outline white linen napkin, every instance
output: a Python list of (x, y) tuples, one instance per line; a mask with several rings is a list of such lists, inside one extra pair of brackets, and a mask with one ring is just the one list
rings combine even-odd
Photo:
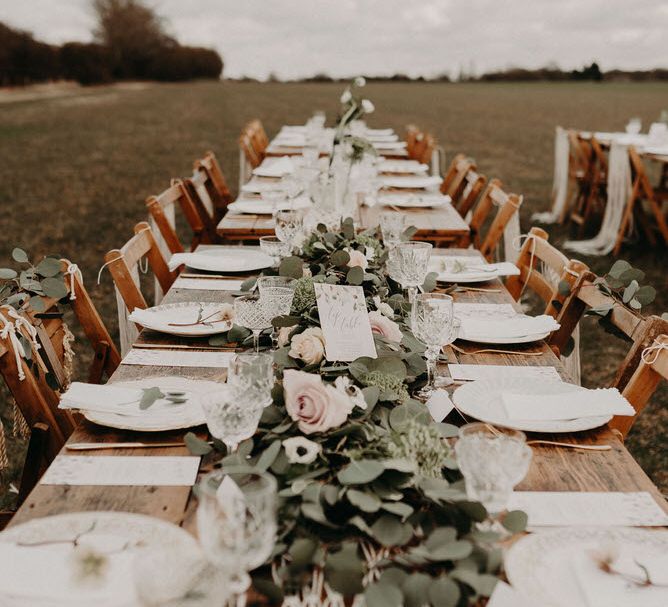
[(521, 420), (530, 420), (551, 421), (610, 415), (630, 416), (636, 414), (634, 409), (616, 388), (594, 389), (583, 389), (562, 394), (520, 394), (508, 392), (501, 392), (501, 399), (507, 415), (510, 419)]
[(433, 258), (430, 264), (430, 271), (438, 272), (437, 280), (447, 282), (453, 282), (478, 279), (482, 281), (500, 276), (506, 276), (519, 275), (520, 271), (516, 265), (510, 262), (502, 262), (491, 264), (471, 258), (470, 265), (466, 265), (462, 270), (457, 272), (453, 271), (451, 265), (445, 266), (449, 269), (443, 269), (442, 262)]
[(229, 248), (227, 251), (223, 250), (215, 254), (195, 253), (177, 253), (173, 254), (168, 263), (169, 269), (173, 271), (182, 265), (193, 267), (208, 271), (221, 272), (237, 272), (247, 270), (247, 264), (238, 254), (230, 255)]
[[(56, 601), (65, 605), (108, 607), (129, 607), (137, 604), (133, 574), (134, 555), (129, 549), (107, 554), (108, 564), (103, 575), (93, 583), (79, 580), (75, 575), (77, 554), (83, 554), (84, 547), (75, 548), (70, 544), (56, 544), (26, 547), (7, 542), (0, 542), (0, 603), (4, 604), (2, 597), (39, 601)], [(82, 544), (91, 544), (94, 537), (82, 539)]]
[(264, 193), (264, 192), (280, 190), (281, 188), (280, 184), (276, 182), (265, 182), (254, 179), (241, 186), (241, 192), (245, 193), (260, 194)]
[(404, 141), (397, 141), (393, 142), (372, 142), (372, 143), (376, 149), (389, 150), (395, 150), (404, 149), (407, 147), (407, 143)]
[(425, 192), (420, 194), (414, 193), (382, 193), (377, 196), (377, 204), (384, 206), (396, 206), (406, 208), (437, 208), (451, 203), (451, 196), (434, 193)]
[(381, 176), (381, 182), (383, 187), (400, 188), (431, 188), (439, 186), (443, 181), (441, 177), (437, 176), (431, 176), (411, 175), (409, 176)]
[(426, 164), (420, 163), (414, 160), (382, 160), (377, 166), (378, 171), (381, 173), (409, 173), (416, 174), (425, 173), (429, 170), (429, 166)]
[(258, 176), (269, 177), (281, 177), (294, 172), (294, 164), (289, 156), (283, 156), (268, 162), (265, 160), (260, 166), (253, 169), (253, 174)]
[(239, 291), (243, 283), (243, 280), (226, 279), (218, 278), (188, 278), (178, 277), (172, 287), (176, 289), (193, 290), (230, 291)]
[(644, 573), (637, 563), (646, 568), (651, 580), (662, 586), (640, 586), (630, 583), (622, 575), (615, 575), (602, 571), (591, 552), (596, 551), (617, 550), (616, 544), (610, 546), (592, 547), (589, 551), (582, 550), (577, 554), (571, 556), (570, 568), (577, 581), (587, 607), (665, 607), (668, 603), (668, 587), (663, 586), (668, 583), (668, 556), (657, 553), (656, 549), (652, 550), (621, 546), (619, 555), (612, 563), (613, 569), (639, 579), (644, 579)]
[(560, 327), (553, 317), (546, 315), (540, 315), (535, 317), (520, 315), (514, 318), (502, 317), (498, 319), (463, 318), (459, 337), (471, 340), (478, 338), (507, 338), (512, 339), (552, 332)]
[(385, 135), (385, 136), (394, 134), (394, 129), (390, 128), (381, 129), (377, 129), (367, 128), (365, 134), (367, 137), (372, 136), (381, 136)]
[(382, 144), (388, 142), (395, 142), (399, 139), (397, 134), (371, 134), (367, 133), (365, 138), (374, 143)]
[(135, 413), (138, 411), (138, 405), (143, 393), (141, 389), (118, 387), (111, 385), (101, 385), (78, 382), (73, 382), (68, 389), (61, 397), (59, 408), (64, 409), (85, 409), (99, 411), (108, 411), (116, 413), (124, 411)]

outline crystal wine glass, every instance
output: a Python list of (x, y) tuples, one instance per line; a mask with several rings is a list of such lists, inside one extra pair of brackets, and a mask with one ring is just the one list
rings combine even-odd
[(453, 298), (449, 295), (437, 293), (425, 293), (416, 295), (412, 307), (412, 330), (415, 336), (427, 346), (425, 353), (427, 365), (427, 384), (417, 393), (420, 398), (428, 399), (436, 388), (435, 383), (437, 360), (442, 346), (453, 341), (454, 309)]
[(410, 241), (399, 243), (393, 250), (394, 254), (393, 261), (396, 265), (396, 275), (403, 288), (408, 289), (408, 297), (409, 303), (413, 303), (418, 287), (423, 283), (427, 273), (429, 261), (432, 249), (432, 245), (426, 242)]
[(243, 594), (250, 585), (250, 579), (247, 572), (263, 564), (271, 554), (275, 544), (277, 528), (277, 482), (271, 474), (258, 472), (226, 474), (219, 469), (203, 477), (198, 489), (197, 530), (204, 553), (214, 566), (233, 574), (233, 593)]
[(274, 385), (274, 378), (273, 357), (270, 353), (243, 352), (233, 356), (228, 366), (227, 375), (227, 384), (232, 386), (234, 390), (243, 394), (248, 394), (266, 403), (271, 401), (271, 391)]
[(231, 453), (235, 452), (240, 442), (249, 438), (255, 433), (263, 410), (267, 403), (267, 399), (254, 392), (243, 392), (233, 385), (223, 384), (220, 388), (202, 396), (202, 406), (210, 434), (215, 438), (222, 441)]
[(252, 331), (255, 351), (259, 352), (259, 338), (261, 331), (271, 327), (272, 316), (263, 303), (260, 298), (254, 295), (243, 295), (235, 299), (234, 303), (235, 323)]
[[(263, 301), (267, 311), (272, 317), (289, 315), (291, 309), (296, 283), (296, 279), (288, 277), (278, 276), (262, 276), (257, 279), (257, 285), (260, 295), (261, 301)], [(278, 344), (278, 333), (275, 327), (272, 326), (272, 344), (275, 349)]]
[(261, 251), (271, 257), (275, 267), (280, 263), (281, 258), (287, 256), (289, 252), (287, 245), (276, 236), (263, 236), (259, 238), (259, 244)]
[(278, 210), (275, 215), (275, 231), (278, 238), (287, 245), (290, 251), (294, 249), (296, 239), (301, 233), (303, 225), (303, 217), (300, 212), (293, 210)]
[(526, 444), (526, 437), (523, 432), (507, 429), (499, 429), (484, 423), (471, 423), (459, 429), (459, 437), (455, 449), (460, 470), (464, 476), (468, 498), (482, 503), (490, 514), (501, 513), (507, 506), (514, 487), (526, 476), (532, 456), (531, 448)]
[(388, 248), (393, 248), (401, 242), (401, 237), (405, 229), (406, 219), (406, 215), (402, 213), (392, 212), (382, 212), (379, 217), (381, 234), (384, 245)]

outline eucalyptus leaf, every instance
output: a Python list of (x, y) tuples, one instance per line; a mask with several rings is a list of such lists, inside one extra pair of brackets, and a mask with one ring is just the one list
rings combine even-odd
[(255, 465), (260, 470), (265, 471), (273, 464), (281, 449), (281, 440), (274, 440), (262, 453), (260, 457)]
[(166, 397), (158, 387), (152, 387), (150, 388), (142, 389), (142, 396), (139, 405), (139, 410), (145, 410), (151, 407), (156, 401)]
[(330, 261), (335, 267), (344, 268), (346, 267), (350, 260), (350, 256), (347, 251), (340, 250), (333, 253), (330, 257)]
[(648, 305), (653, 302), (655, 298), (657, 293), (655, 288), (646, 284), (645, 286), (641, 286), (635, 294), (635, 299), (643, 306)]
[(45, 257), (36, 267), (36, 272), (44, 277), (54, 277), (61, 272), (62, 263), (61, 260), (53, 257)]
[(428, 597), (433, 607), (456, 607), (461, 594), (458, 584), (447, 576), (442, 576), (431, 583), (428, 590)]
[(318, 547), (318, 543), (314, 540), (310, 538), (298, 538), (293, 543), (288, 550), (288, 554), (291, 560), (290, 565), (291, 570), (300, 570), (306, 568), (312, 561), (312, 559)]
[(426, 276), (424, 281), (422, 285), (422, 290), (425, 292), (431, 292), (435, 289), (437, 285), (437, 281), (438, 273), (436, 272), (429, 272)]
[(22, 249), (17, 247), (12, 250), (12, 257), (16, 262), (21, 263), (29, 263), (28, 254)]
[(412, 538), (414, 532), (411, 525), (403, 522), (398, 518), (391, 514), (383, 514), (371, 525), (371, 530), (374, 538), (383, 545), (388, 547), (404, 545)]
[(212, 451), (212, 447), (205, 441), (196, 436), (193, 432), (189, 432), (185, 434), (184, 439), (185, 444), (189, 451), (194, 455), (201, 456), (206, 455)]
[(398, 586), (392, 584), (379, 582), (368, 585), (364, 592), (364, 596), (367, 607), (403, 607), (403, 595)]
[(45, 295), (46, 295), (55, 299), (60, 299), (68, 295), (69, 291), (63, 280), (59, 278), (48, 277), (41, 280), (41, 287)]
[(363, 511), (369, 513), (377, 512), (380, 508), (382, 503), (380, 499), (374, 494), (356, 490), (354, 489), (349, 489), (346, 494), (347, 497), (351, 504)]
[(628, 304), (633, 297), (634, 297), (636, 293), (639, 289), (639, 284), (634, 278), (628, 285), (625, 289), (622, 297), (623, 303)]
[(526, 529), (528, 518), (526, 512), (515, 510), (507, 513), (503, 518), (502, 523), (505, 528), (514, 533), (518, 533), (522, 532)]
[(0, 268), (0, 279), (3, 280), (10, 280), (15, 279), (18, 275), (16, 271), (12, 269), (8, 268)]
[(257, 281), (257, 277), (251, 277), (244, 280), (241, 285), (240, 290), (246, 292), (251, 291), (255, 286)]
[(345, 468), (338, 472), (337, 477), (341, 484), (346, 485), (354, 485), (367, 483), (375, 479), (383, 473), (384, 469), (382, 464), (375, 460), (353, 460)]
[(356, 286), (362, 284), (364, 279), (364, 272), (361, 267), (356, 266), (349, 269), (346, 278), (347, 284)]
[(301, 258), (296, 256), (291, 256), (283, 259), (282, 260), (279, 267), (279, 275), (298, 279), (303, 277), (303, 262)]
[(405, 607), (424, 607), (429, 588), (432, 582), (431, 576), (421, 572), (416, 572), (407, 576), (402, 585), (402, 589), (404, 597)]
[(46, 306), (41, 296), (35, 295), (30, 298), (29, 302), (30, 306), (34, 312), (38, 313), (42, 313), (46, 311)]

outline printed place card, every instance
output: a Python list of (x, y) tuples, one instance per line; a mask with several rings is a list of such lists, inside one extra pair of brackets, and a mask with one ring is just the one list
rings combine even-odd
[(130, 350), (121, 363), (128, 365), (163, 366), (188, 367), (227, 368), (234, 352), (199, 351), (195, 350), (170, 350), (158, 349), (138, 348)]
[(48, 485), (87, 485), (110, 486), (193, 486), (196, 480), (201, 458), (193, 456), (82, 456), (58, 455), (42, 477), (40, 483)]
[(472, 381), (484, 379), (515, 378), (521, 378), (521, 377), (542, 379), (554, 381), (560, 381), (560, 377), (555, 367), (547, 366), (514, 366), (492, 365), (462, 364), (449, 364), (448, 367), (452, 379), (456, 381)]
[(240, 291), (243, 280), (208, 278), (188, 278), (178, 277), (172, 287), (176, 289), (197, 290), (224, 291)]
[(577, 526), (668, 526), (668, 516), (648, 492), (530, 492), (513, 492), (508, 510), (522, 510), (528, 514), (528, 527)]
[(333, 361), (349, 362), (361, 357), (377, 358), (377, 354), (368, 315), (364, 293), (362, 286), (347, 286), (315, 283), (315, 290), (320, 321), (325, 340), (325, 350), (327, 361)]

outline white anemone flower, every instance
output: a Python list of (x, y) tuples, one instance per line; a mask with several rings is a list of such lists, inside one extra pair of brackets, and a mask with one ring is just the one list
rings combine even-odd
[(362, 76), (359, 76), (355, 78), (354, 83), (356, 87), (364, 87), (366, 83), (366, 79)]
[(302, 436), (297, 436), (286, 439), (282, 441), (288, 460), (291, 464), (309, 464), (315, 461), (322, 449), (321, 445)]
[(349, 88), (346, 88), (342, 94), (340, 99), (340, 103), (345, 104), (351, 101), (352, 97), (352, 94)]
[(363, 99), (361, 103), (363, 111), (366, 113), (364, 114), (369, 114), (374, 112), (375, 108), (374, 104), (368, 99)]
[(366, 410), (367, 404), (362, 391), (359, 387), (353, 384), (349, 377), (343, 376), (336, 377), (334, 384), (336, 389), (348, 396), (353, 404), (361, 409)]
[(381, 314), (389, 318), (394, 318), (394, 312), (391, 306), (387, 303), (381, 301), (379, 296), (374, 296), (373, 301), (376, 308)]

